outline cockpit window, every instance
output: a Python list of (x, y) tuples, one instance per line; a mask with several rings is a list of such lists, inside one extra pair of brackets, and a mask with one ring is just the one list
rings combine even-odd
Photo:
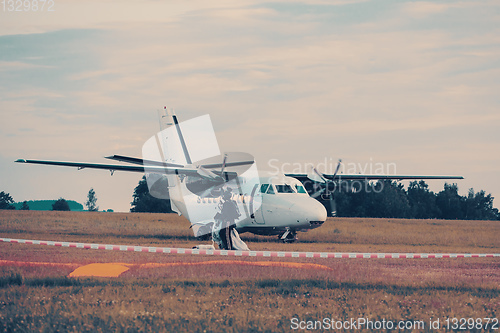
[(260, 192), (262, 193), (266, 193), (267, 189), (268, 191), (269, 185), (270, 184), (261, 184)]
[(267, 194), (275, 194), (274, 187), (271, 185), (269, 185), (269, 190), (268, 188)]
[(287, 184), (283, 184), (281, 185), (275, 185), (278, 193), (294, 193), (294, 192), (291, 186)]
[(303, 186), (301, 185), (295, 185), (295, 187), (298, 193), (302, 193), (305, 194), (307, 193)]

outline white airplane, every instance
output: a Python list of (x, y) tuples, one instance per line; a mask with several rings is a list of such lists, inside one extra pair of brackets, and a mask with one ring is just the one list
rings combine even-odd
[[(159, 121), (164, 130), (149, 140), (143, 148), (143, 159), (118, 155), (113, 155), (105, 158), (128, 163), (127, 165), (19, 159), (14, 162), (74, 167), (109, 170), (112, 174), (116, 171), (122, 171), (146, 173), (150, 194), (156, 197), (170, 200), (172, 210), (186, 217), (190, 222), (196, 237), (204, 238), (211, 233), (215, 218), (225, 200), (230, 200), (237, 204), (240, 215), (234, 222), (237, 231), (241, 233), (248, 232), (261, 235), (276, 235), (285, 242), (292, 242), (296, 240), (298, 231), (306, 231), (319, 227), (326, 221), (327, 211), (324, 205), (314, 198), (327, 191), (327, 185), (340, 181), (360, 180), (364, 181), (390, 179), (400, 180), (415, 179), (464, 179), (460, 176), (426, 176), (338, 174), (340, 163), (333, 175), (322, 174), (314, 168), (307, 174), (265, 174), (257, 171), (253, 157), (244, 153), (229, 153), (193, 162), (189, 144), (183, 134), (183, 129), (173, 112), (165, 113)], [(306, 180), (313, 184), (315, 189), (308, 188), (312, 195), (309, 194), (301, 180)], [(145, 149), (150, 143), (158, 149)], [(172, 144), (181, 148), (172, 148)]]

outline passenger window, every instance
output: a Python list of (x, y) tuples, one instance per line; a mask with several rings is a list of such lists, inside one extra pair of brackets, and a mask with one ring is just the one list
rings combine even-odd
[(295, 189), (296, 188), (298, 193), (302, 193), (305, 194), (307, 193), (303, 186), (299, 185), (295, 185)]
[(294, 192), (291, 186), (287, 184), (282, 184), (284, 185), (275, 185), (278, 193), (294, 193)]
[(262, 184), (261, 187), (260, 192), (262, 193), (266, 193), (267, 190), (269, 186), (269, 184)]

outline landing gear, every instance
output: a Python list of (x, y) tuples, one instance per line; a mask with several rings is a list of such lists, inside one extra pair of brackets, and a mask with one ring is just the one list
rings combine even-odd
[(206, 241), (211, 240), (212, 236), (212, 229), (213, 224), (212, 223), (210, 224), (201, 226), (196, 230), (195, 234), (196, 239), (200, 241)]
[(279, 239), (285, 243), (292, 243), (296, 241), (297, 239), (297, 235), (296, 231), (288, 229), (285, 232), (279, 236)]

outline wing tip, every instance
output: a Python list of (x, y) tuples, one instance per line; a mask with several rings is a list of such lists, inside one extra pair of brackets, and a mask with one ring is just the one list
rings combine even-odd
[(26, 163), (28, 162), (24, 159), (18, 159), (14, 162), (19, 163)]

